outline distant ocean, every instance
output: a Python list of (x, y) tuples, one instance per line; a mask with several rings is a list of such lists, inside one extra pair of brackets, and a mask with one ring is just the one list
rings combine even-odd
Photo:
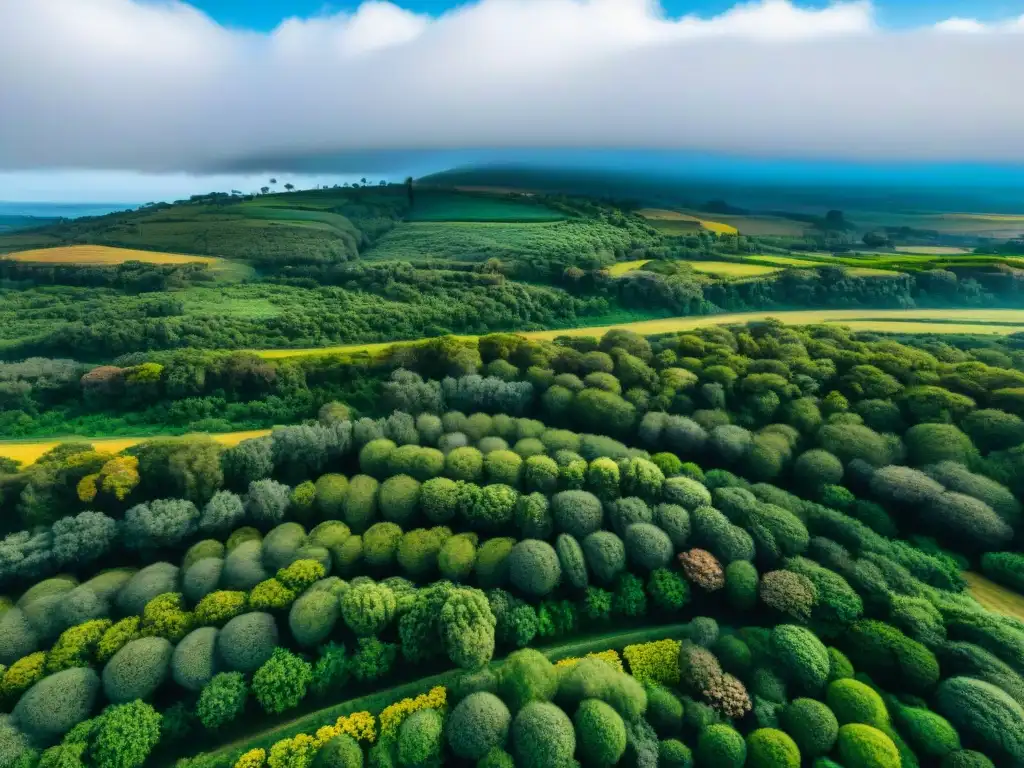
[(76, 218), (86, 216), (96, 216), (118, 211), (138, 208), (138, 203), (62, 203), (40, 202), (10, 202), (0, 201), (0, 216), (28, 216), (42, 218)]

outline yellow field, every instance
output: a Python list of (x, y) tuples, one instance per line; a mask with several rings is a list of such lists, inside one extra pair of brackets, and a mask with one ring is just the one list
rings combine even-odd
[(948, 246), (897, 246), (893, 249), (900, 253), (920, 254), (931, 255), (962, 255), (971, 253), (972, 249)]
[(1013, 223), (1024, 223), (1024, 214), (999, 214), (977, 213), (954, 213), (942, 215), (942, 218), (949, 218)]
[[(991, 310), (954, 309), (948, 310), (890, 310), (811, 310), (737, 313), (701, 316), (690, 316), (641, 321), (616, 325), (524, 332), (518, 334), (527, 338), (551, 340), (559, 336), (601, 336), (613, 329), (628, 329), (642, 335), (648, 335), (677, 332), (718, 325), (741, 324), (773, 318), (791, 325), (804, 325), (828, 323), (845, 325), (859, 331), (926, 333), (1010, 334), (1024, 331), (1024, 310), (997, 309)], [(413, 340), (316, 348), (255, 350), (265, 360), (302, 356), (336, 354), (379, 354), (398, 344), (418, 343)], [(475, 336), (457, 336), (471, 341)]]
[(784, 256), (768, 255), (759, 255), (752, 256), (759, 261), (763, 261), (783, 266), (806, 267), (810, 267), (827, 266), (819, 262), (811, 261), (804, 259)]
[(637, 211), (638, 215), (653, 221), (689, 221), (698, 223), (707, 230), (720, 234), (738, 234), (738, 229), (731, 225), (672, 210), (648, 208)]
[[(73, 436), (63, 440), (0, 442), (0, 456), (20, 461), (26, 466), (35, 462), (44, 454), (61, 443), (86, 442), (92, 445), (96, 450), (115, 453), (147, 440), (160, 439), (155, 437), (136, 437), (90, 439), (78, 436)], [(233, 446), (246, 439), (268, 435), (271, 430), (251, 430), (234, 432), (209, 434), (213, 439), (227, 446)]]
[(983, 606), (990, 611), (1024, 620), (1024, 596), (997, 584), (981, 575), (973, 572), (964, 572), (963, 575), (969, 586), (969, 593)]
[(771, 274), (781, 271), (781, 267), (773, 267), (737, 262), (711, 261), (685, 261), (696, 271), (722, 277), (738, 278), (755, 277)]
[(221, 260), (216, 258), (130, 249), (96, 245), (76, 245), (30, 250), (11, 253), (5, 257), (25, 262), (55, 264), (98, 265), (113, 265), (131, 261), (159, 264), (174, 264), (199, 263), (214, 264)]
[(607, 268), (607, 271), (613, 276), (619, 276), (628, 272), (638, 269), (648, 263), (651, 260), (635, 260), (637, 261), (619, 262)]

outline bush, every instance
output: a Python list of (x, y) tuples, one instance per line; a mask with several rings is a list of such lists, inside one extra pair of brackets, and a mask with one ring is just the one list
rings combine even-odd
[(857, 680), (850, 678), (844, 678), (832, 682), (828, 685), (825, 702), (832, 711), (840, 724), (859, 723), (884, 729), (889, 727), (889, 716), (883, 700), (872, 688)]
[(598, 531), (587, 536), (582, 543), (582, 547), (589, 570), (596, 580), (603, 584), (611, 584), (625, 568), (626, 558), (625, 546), (621, 539), (610, 531)]
[(389, 460), (391, 455), (397, 447), (394, 442), (385, 438), (379, 438), (366, 443), (359, 453), (359, 464), (361, 471), (377, 479), (382, 479), (388, 476), (389, 470)]
[(805, 621), (809, 620), (818, 596), (815, 586), (807, 577), (791, 571), (777, 570), (764, 574), (759, 585), (759, 596), (766, 605), (794, 619)]
[(440, 634), (446, 651), (452, 662), (462, 668), (477, 669), (488, 663), (493, 656), (495, 641), (495, 618), (484, 593), (474, 589), (455, 589), (443, 604), (439, 619)]
[(496, 450), (484, 456), (484, 468), (486, 476), (491, 483), (499, 483), (514, 487), (518, 487), (523, 468), (523, 460), (517, 453), (507, 450)]
[(653, 522), (668, 535), (676, 552), (682, 550), (689, 538), (690, 532), (690, 520), (688, 512), (681, 506), (673, 504), (658, 504), (653, 511)]
[(410, 527), (415, 519), (418, 509), (421, 483), (408, 475), (395, 475), (384, 480), (379, 489), (378, 504), (382, 517), (387, 521), (392, 522), (404, 527)]
[(296, 596), (294, 591), (287, 588), (275, 578), (271, 578), (257, 584), (248, 595), (248, 608), (258, 611), (277, 610), (283, 610), (290, 607)]
[(645, 686), (648, 704), (646, 718), (661, 738), (669, 738), (678, 734), (682, 725), (683, 709), (682, 703), (673, 692), (660, 685), (651, 683)]
[(358, 636), (370, 636), (379, 634), (391, 621), (394, 616), (397, 604), (393, 591), (384, 585), (368, 582), (350, 586), (341, 599), (341, 613), (347, 626)]
[(332, 592), (321, 590), (311, 590), (299, 597), (293, 604), (289, 613), (289, 626), (293, 637), (300, 646), (307, 648), (316, 647), (326, 640), (333, 631), (339, 617), (339, 600)]
[(658, 764), (664, 768), (693, 768), (693, 756), (691, 750), (683, 743), (675, 739), (664, 740), (659, 743)]
[(926, 519), (929, 526), (937, 528), (939, 533), (958, 544), (962, 548), (967, 548), (982, 551), (1004, 550), (1013, 538), (1013, 528), (1008, 524), (988, 505), (984, 502), (961, 493), (946, 492), (932, 498), (928, 506)]
[(720, 590), (725, 586), (725, 573), (719, 561), (708, 551), (695, 548), (678, 555), (678, 560), (688, 581), (708, 592)]
[(368, 566), (382, 572), (387, 572), (393, 568), (398, 548), (403, 532), (397, 524), (390, 522), (380, 522), (369, 527), (362, 536), (363, 558)]
[(262, 559), (262, 543), (258, 540), (250, 540), (240, 544), (230, 551), (224, 562), (218, 586), (223, 589), (234, 590), (250, 590), (262, 581), (266, 580), (270, 575), (264, 567)]
[(508, 525), (513, 520), (518, 494), (514, 489), (506, 485), (494, 483), (481, 488), (475, 493), (471, 503), (462, 504), (462, 512), (470, 528), (487, 531), (498, 530)]
[(688, 510), (692, 510), (702, 506), (710, 506), (712, 502), (711, 494), (703, 484), (691, 478), (683, 476), (679, 476), (666, 479), (662, 491), (665, 502), (683, 507)]
[(905, 432), (903, 437), (910, 463), (917, 466), (933, 464), (948, 460), (967, 465), (976, 454), (976, 450), (968, 436), (951, 424), (923, 423), (913, 426)]
[(739, 611), (749, 611), (756, 605), (759, 592), (759, 578), (757, 570), (749, 561), (738, 560), (729, 564), (725, 569), (724, 575), (725, 581), (726, 598), (732, 608)]
[(845, 639), (850, 658), (856, 668), (880, 678), (898, 681), (910, 691), (927, 692), (938, 682), (940, 675), (938, 662), (934, 654), (922, 644), (907, 637), (897, 629), (883, 622), (871, 620), (860, 620), (851, 625)]
[(468, 694), (454, 709), (449, 717), (446, 730), (449, 745), (456, 756), (470, 760), (480, 760), (491, 750), (504, 744), (508, 734), (511, 718), (508, 708), (494, 693), (483, 691)]
[(995, 768), (994, 763), (986, 756), (979, 752), (971, 750), (962, 750), (951, 753), (944, 758), (941, 764), (941, 768)]
[(355, 475), (349, 482), (348, 488), (342, 503), (342, 513), (343, 519), (353, 533), (361, 535), (373, 524), (377, 516), (377, 498), (379, 483), (375, 478), (368, 475)]
[(609, 504), (609, 521), (611, 526), (619, 536), (624, 536), (629, 526), (638, 523), (651, 523), (653, 519), (653, 512), (643, 500), (637, 497), (626, 497), (614, 501)]
[(874, 768), (900, 768), (901, 764), (900, 754), (894, 743), (885, 733), (871, 726), (857, 723), (852, 723), (840, 727), (838, 737), (838, 752), (844, 766), (855, 768), (859, 766), (870, 766)]
[(576, 748), (576, 740), (572, 722), (562, 710), (550, 702), (534, 701), (525, 705), (516, 716), (512, 726), (512, 750), (517, 768), (551, 768), (570, 765)]
[(1013, 764), (1024, 762), (1024, 731), (1019, 724), (1024, 723), (1024, 709), (1005, 692), (990, 683), (966, 677), (952, 677), (942, 682), (935, 695), (936, 708), (960, 733), (966, 741), (979, 746), (998, 763), (1002, 758)]
[[(528, 539), (516, 544), (509, 555), (508, 560), (510, 581), (518, 589), (530, 595), (542, 597), (551, 593), (560, 581), (561, 569), (557, 553), (550, 545), (543, 541)], [(589, 554), (587, 547), (588, 538), (584, 543), (584, 550)], [(588, 556), (588, 563), (594, 571), (593, 564)]]
[(789, 678), (804, 690), (810, 692), (818, 691), (826, 684), (830, 670), (830, 659), (826, 648), (814, 633), (805, 628), (792, 625), (779, 625), (771, 633), (771, 649), (774, 657)]
[(500, 669), (499, 686), (500, 696), (512, 712), (517, 712), (531, 702), (548, 702), (554, 697), (558, 688), (558, 673), (552, 664), (543, 654), (533, 649), (523, 649), (510, 654)]
[(894, 713), (899, 732), (906, 738), (916, 755), (924, 759), (937, 761), (961, 748), (959, 734), (945, 718), (925, 708), (896, 706)]
[(801, 454), (793, 464), (793, 475), (801, 484), (810, 489), (816, 489), (829, 485), (836, 485), (841, 481), (844, 472), (842, 462), (835, 456), (827, 451), (820, 449), (812, 449)]
[(743, 768), (746, 760), (747, 752), (746, 743), (741, 735), (732, 727), (722, 724), (715, 724), (708, 727), (700, 734), (696, 753), (697, 765), (703, 768)]
[(479, 583), (482, 588), (489, 589), (504, 586), (508, 581), (508, 558), (517, 541), (513, 538), (505, 537), (488, 539), (478, 550), (474, 568)]
[(220, 632), (217, 639), (217, 650), (220, 659), (230, 671), (253, 672), (270, 658), (278, 642), (278, 631), (274, 617), (268, 613), (258, 612), (249, 612), (231, 619)]
[(176, 591), (179, 574), (179, 568), (168, 563), (158, 562), (146, 567), (135, 573), (118, 595), (117, 602), (118, 610), (124, 615), (141, 615), (147, 603), (158, 595)]
[(601, 766), (616, 766), (626, 749), (626, 731), (622, 718), (613, 708), (604, 702), (596, 699), (587, 699), (580, 704), (574, 717), (576, 741), (579, 746), (579, 753), (586, 765)]
[(554, 530), (554, 522), (550, 512), (548, 498), (540, 493), (535, 492), (518, 498), (515, 514), (515, 523), (523, 538), (548, 539)]
[(629, 562), (641, 570), (650, 572), (668, 565), (672, 558), (674, 551), (671, 540), (661, 529), (651, 523), (637, 523), (627, 527), (624, 543)]
[(535, 491), (543, 493), (552, 493), (557, 489), (559, 470), (557, 463), (551, 457), (540, 455), (529, 456), (525, 463), (524, 478), (525, 487), (529, 491)]
[(193, 603), (197, 603), (215, 590), (220, 581), (224, 565), (224, 560), (215, 558), (205, 558), (198, 561), (187, 570), (182, 581), (181, 589), (186, 599)]
[(199, 691), (210, 682), (216, 672), (216, 643), (218, 630), (212, 627), (204, 627), (191, 631), (174, 649), (171, 661), (171, 671), (173, 679), (177, 684), (190, 691)]
[(160, 741), (162, 716), (149, 704), (139, 701), (108, 707), (99, 718), (92, 742), (91, 757), (94, 764), (103, 768), (140, 768)]
[[(112, 624), (108, 619), (95, 619), (69, 628), (63, 632), (46, 656), (46, 670), (50, 673), (77, 666), (90, 666), (99, 642)], [(30, 657), (23, 657), (16, 665)]]
[(343, 733), (334, 737), (318, 750), (315, 764), (315, 768), (363, 768), (364, 762), (364, 757), (362, 749), (357, 741), (350, 735)]
[(598, 699), (608, 704), (627, 720), (633, 720), (643, 715), (647, 706), (646, 693), (638, 680), (616, 669), (600, 658), (590, 657), (581, 660), (570, 667), (562, 674), (558, 689), (558, 700), (568, 706), (575, 706), (587, 699)]
[(237, 672), (216, 674), (202, 690), (196, 705), (196, 715), (204, 727), (210, 730), (216, 730), (236, 720), (243, 712), (248, 694), (248, 688), (244, 676)]
[(576, 539), (565, 533), (557, 535), (556, 544), (556, 550), (562, 572), (570, 586), (576, 589), (585, 589), (588, 584), (588, 576), (583, 551)]
[(839, 722), (829, 707), (816, 699), (798, 698), (786, 706), (780, 717), (780, 725), (792, 738), (803, 756), (811, 759), (826, 755), (832, 750), (838, 736)]
[(570, 490), (555, 494), (551, 499), (551, 509), (554, 521), (558, 530), (568, 534), (577, 539), (582, 539), (591, 533), (600, 530), (603, 523), (603, 508), (599, 499), (591, 493), (580, 490)]
[(262, 541), (262, 561), (265, 568), (272, 573), (286, 567), (295, 559), (298, 552), (307, 542), (306, 530), (300, 524), (293, 522), (289, 522), (277, 526), (270, 531)]
[(982, 570), (986, 576), (996, 582), (1019, 592), (1024, 592), (1024, 555), (1014, 552), (988, 552), (983, 555), (981, 561)]
[(104, 692), (108, 700), (114, 703), (124, 703), (137, 699), (149, 699), (166, 679), (173, 651), (173, 647), (167, 639), (156, 637), (144, 637), (130, 642), (117, 652), (104, 668), (102, 677)]
[(679, 612), (690, 600), (690, 590), (689, 585), (679, 573), (665, 568), (658, 568), (651, 573), (647, 586), (647, 591), (656, 608), (662, 612), (670, 614)]
[(759, 728), (748, 735), (746, 740), (747, 752), (747, 760), (746, 765), (750, 768), (800, 768), (801, 762), (801, 753), (796, 743), (785, 732), (772, 728)]
[(270, 658), (255, 671), (252, 680), (252, 691), (266, 713), (280, 713), (296, 707), (306, 695), (306, 690), (312, 679), (312, 666), (300, 657), (282, 648), (276, 648)]
[(419, 709), (405, 719), (399, 729), (397, 744), (398, 764), (407, 768), (417, 768), (421, 766), (434, 764), (440, 758), (443, 736), (443, 719), (436, 709)]
[(76, 725), (88, 718), (93, 709), (100, 686), (100, 679), (94, 671), (84, 668), (72, 668), (45, 677), (23, 694), (11, 712), (13, 722), (32, 740), (40, 744), (47, 745), (59, 739)]
[(438, 557), (438, 564), (442, 577), (449, 580), (458, 582), (467, 579), (472, 572), (477, 555), (475, 543), (477, 539), (476, 534), (460, 534), (451, 537), (446, 540), (440, 550)]

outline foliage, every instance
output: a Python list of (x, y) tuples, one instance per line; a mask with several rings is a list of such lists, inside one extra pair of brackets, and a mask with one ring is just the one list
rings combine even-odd
[(747, 755), (747, 748), (743, 737), (735, 730), (729, 726), (722, 724), (713, 724), (700, 733), (696, 755), (698, 766), (714, 766), (724, 768), (741, 768), (745, 763)]
[(587, 699), (582, 702), (577, 709), (573, 719), (580, 756), (588, 765), (601, 766), (615, 766), (626, 750), (626, 730), (621, 716), (610, 706), (604, 702), (596, 699)]
[(140, 768), (160, 740), (161, 715), (150, 706), (140, 700), (109, 707), (100, 716), (91, 747), (91, 756), (96, 765), (105, 768)]
[(576, 748), (576, 740), (572, 722), (564, 712), (552, 703), (541, 701), (533, 701), (522, 707), (513, 721), (511, 733), (512, 752), (515, 758), (515, 764), (521, 768), (541, 768), (569, 766)]
[(92, 669), (72, 668), (49, 675), (33, 685), (20, 698), (11, 711), (12, 718), (23, 732), (33, 740), (41, 744), (49, 744), (59, 739), (74, 726), (88, 718), (96, 701), (100, 686), (100, 679)]
[(837, 743), (838, 754), (844, 765), (853, 766), (877, 766), (877, 768), (900, 768), (901, 760), (899, 752), (892, 740), (882, 731), (867, 725), (856, 723), (840, 726)]
[(511, 720), (511, 716), (508, 709), (500, 699), (491, 692), (480, 691), (471, 694), (462, 700), (453, 710), (449, 717), (446, 728), (448, 744), (457, 757), (472, 760), (480, 760), (491, 750), (504, 744), (507, 737)]
[(305, 696), (307, 688), (312, 679), (312, 666), (300, 657), (282, 648), (276, 648), (270, 658), (255, 671), (252, 680), (252, 691), (262, 708), (269, 713), (279, 713), (295, 707)]
[(800, 754), (810, 758), (814, 758), (826, 755), (831, 751), (838, 737), (839, 725), (837, 718), (829, 707), (820, 701), (808, 698), (797, 698), (787, 705), (781, 713), (780, 724), (783, 730), (790, 735), (800, 750)]

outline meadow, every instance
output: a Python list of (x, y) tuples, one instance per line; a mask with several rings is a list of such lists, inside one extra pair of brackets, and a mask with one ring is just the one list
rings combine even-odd
[(565, 220), (566, 215), (527, 198), (477, 194), (460, 194), (449, 191), (441, 191), (416, 189), (415, 194), (415, 204), (409, 211), (408, 220), (416, 222), (548, 222)]
[(719, 221), (679, 211), (664, 209), (645, 208), (637, 210), (637, 214), (652, 222), (653, 226), (669, 234), (679, 234), (703, 228), (708, 231), (718, 234), (738, 234), (738, 230), (735, 226)]
[(971, 596), (987, 609), (992, 611), (1024, 621), (1024, 596), (1008, 588), (998, 584), (977, 573), (968, 571), (963, 574), (968, 584)]
[(214, 265), (220, 263), (219, 259), (207, 257), (95, 245), (75, 245), (31, 250), (8, 253), (5, 257), (19, 261), (44, 264), (101, 265), (116, 265), (131, 261), (156, 264), (176, 264), (199, 263)]

